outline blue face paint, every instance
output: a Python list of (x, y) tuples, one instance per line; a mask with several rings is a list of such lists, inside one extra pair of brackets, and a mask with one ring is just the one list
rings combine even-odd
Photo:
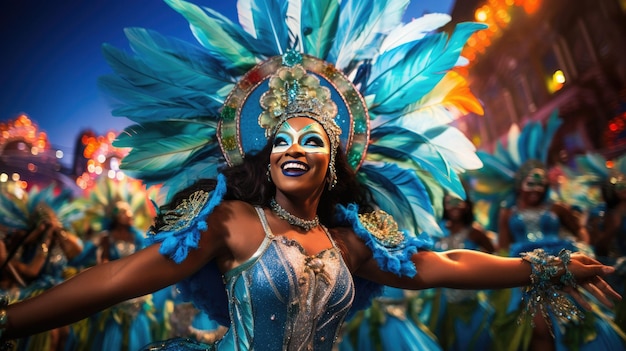
[(273, 145), (272, 153), (284, 153), (294, 145), (297, 145), (302, 148), (305, 153), (309, 153), (330, 154), (330, 145), (327, 139), (326, 134), (322, 126), (318, 123), (314, 122), (297, 131), (286, 121), (280, 128), (276, 134)]

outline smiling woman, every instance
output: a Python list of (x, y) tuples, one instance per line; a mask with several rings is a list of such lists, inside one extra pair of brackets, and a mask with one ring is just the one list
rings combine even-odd
[[(345, 319), (358, 309), (366, 308), (385, 285), (414, 290), (440, 286), (471, 289), (528, 286), (531, 302), (579, 313), (558, 280), (567, 273), (569, 288), (579, 283), (607, 306), (620, 297), (601, 278), (613, 270), (580, 253), (559, 258), (538, 251), (521, 258), (506, 258), (469, 250), (431, 252), (429, 233), (438, 231), (431, 195), (463, 188), (450, 169), (481, 166), (470, 142), (446, 122), (478, 104), (456, 105), (460, 101), (476, 101), (463, 87), (466, 81), (450, 71), (456, 66), (464, 41), (484, 25), (460, 23), (451, 35), (436, 31), (450, 20), (448, 16), (432, 16), (406, 24), (400, 22), (408, 3), (402, 0), (336, 1), (298, 1), (276, 2), (248, 0), (238, 2), (240, 27), (214, 11), (180, 0), (165, 1), (188, 20), (201, 48), (139, 28), (126, 31), (136, 55), (130, 56), (108, 45), (103, 49), (116, 74), (102, 79), (100, 84), (121, 101), (115, 112), (137, 122), (120, 136), (115, 146), (132, 148), (121, 166), (146, 183), (162, 183), (167, 199), (148, 234), (151, 245), (135, 254), (94, 267), (41, 295), (0, 309), (0, 329), (5, 339), (19, 337), (77, 320), (112, 304), (177, 283), (183, 298), (188, 299), (229, 330), (220, 340), (210, 344), (178, 338), (145, 346), (149, 350), (303, 350), (332, 350)], [(421, 111), (432, 103), (458, 107)]]

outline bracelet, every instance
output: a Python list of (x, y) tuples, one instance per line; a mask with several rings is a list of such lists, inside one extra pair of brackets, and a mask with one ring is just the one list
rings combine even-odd
[(5, 332), (8, 324), (8, 315), (7, 310), (9, 299), (7, 295), (3, 294), (0, 297), (0, 351), (8, 351), (12, 350), (14, 345), (12, 342), (8, 341), (3, 338)]
[[(531, 284), (523, 288), (523, 296), (524, 308), (522, 313), (518, 319), (518, 323), (523, 321), (523, 319), (529, 316), (534, 318), (537, 311), (541, 311), (540, 312), (550, 327), (552, 327), (549, 312), (555, 317), (560, 324), (564, 324), (573, 323), (578, 324), (585, 316), (574, 303), (560, 292), (560, 289), (565, 286), (576, 287), (576, 283), (573, 275), (566, 266), (571, 260), (569, 250), (562, 250), (557, 257), (548, 254), (542, 249), (536, 249), (531, 252), (521, 253), (522, 259), (531, 264)], [(560, 273), (561, 269), (565, 272), (557, 283), (551, 280)], [(531, 325), (534, 325), (531, 318)]]
[(558, 257), (561, 261), (565, 272), (560, 278), (560, 282), (565, 286), (569, 286), (574, 288), (577, 287), (577, 284), (574, 276), (569, 269), (568, 266), (571, 261), (571, 251), (563, 249), (559, 252)]

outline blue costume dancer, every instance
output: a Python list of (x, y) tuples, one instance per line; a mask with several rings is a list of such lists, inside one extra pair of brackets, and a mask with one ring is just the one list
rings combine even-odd
[(578, 314), (552, 282), (565, 274), (570, 287), (580, 281), (605, 303), (621, 297), (607, 286), (601, 276), (613, 272), (588, 256), (575, 254), (562, 258), (534, 252), (532, 258), (505, 258), (470, 250), (439, 252), (419, 249), (430, 233), (439, 232), (433, 204), (440, 204), (443, 191), (463, 192), (455, 171), (481, 166), (470, 142), (448, 123), (469, 106), (478, 105), (465, 88), (465, 80), (450, 70), (459, 63), (460, 50), (469, 35), (484, 25), (460, 23), (451, 35), (434, 31), (450, 19), (445, 15), (405, 24), (400, 23), (407, 1), (238, 1), (240, 27), (214, 11), (179, 0), (166, 1), (188, 19), (202, 49), (141, 29), (127, 31), (138, 56), (129, 56), (108, 46), (104, 50), (117, 74), (101, 82), (123, 102), (115, 112), (138, 122), (119, 136), (117, 147), (132, 147), (121, 167), (147, 183), (162, 183), (166, 198), (149, 233), (151, 245), (127, 257), (90, 268), (42, 296), (0, 308), (0, 330), (4, 338), (17, 337), (71, 321), (125, 299), (144, 295), (176, 283), (183, 296), (229, 329), (224, 338), (210, 345), (187, 339), (175, 339), (150, 345), (148, 349), (192, 350), (197, 349), (242, 350), (271, 348), (285, 350), (333, 350), (343, 320), (368, 305), (384, 285), (415, 290), (436, 287), (478, 289), (529, 285), (534, 300)]
[[(6, 292), (15, 300), (21, 300), (36, 296), (64, 281), (74, 273), (68, 262), (80, 254), (83, 247), (82, 241), (68, 230), (71, 226), (69, 221), (75, 214), (70, 191), (60, 191), (52, 185), (43, 189), (33, 188), (19, 196), (4, 191), (0, 196), (0, 223), (10, 229), (12, 233), (7, 236), (2, 244), (7, 255), (1, 258), (4, 275), (8, 275), (16, 283)], [(68, 327), (63, 327), (19, 340), (17, 350), (63, 349), (70, 338)]]
[[(555, 111), (547, 122), (545, 128), (538, 122), (530, 122), (520, 132), (515, 124), (510, 130), (507, 149), (500, 144), (494, 153), (478, 152), (485, 165), (480, 171), (473, 173), (475, 189), (482, 189), (483, 193), (475, 193), (478, 198), (482, 196), (502, 205), (497, 214), (497, 229), (500, 249), (515, 257), (538, 248), (557, 256), (564, 250), (590, 252), (589, 236), (578, 215), (565, 204), (550, 202), (548, 193), (547, 151), (553, 136), (561, 122)], [(536, 349), (541, 348), (563, 350), (574, 348), (582, 350), (607, 349), (620, 349), (624, 347), (625, 335), (614, 325), (612, 314), (606, 314), (597, 306), (593, 311), (572, 319), (565, 319), (556, 314), (549, 313), (539, 307), (529, 308), (518, 303), (524, 289), (517, 288), (492, 293), (492, 300), (497, 310), (494, 327), (496, 349)], [(527, 313), (534, 317), (533, 322), (516, 326), (514, 320)]]
[[(494, 310), (488, 300), (488, 291), (450, 289), (435, 289), (434, 294), (426, 294), (425, 303), (430, 312), (427, 321), (428, 325), (437, 336), (444, 350), (492, 350), (492, 337), (491, 326), (494, 314)], [(444, 198), (444, 211), (442, 225), (444, 236), (436, 239), (434, 249), (441, 251), (456, 249), (463, 249), (478, 250), (491, 253), (495, 251), (494, 245), (487, 232), (474, 221), (473, 204), (469, 197), (462, 199), (448, 193)]]

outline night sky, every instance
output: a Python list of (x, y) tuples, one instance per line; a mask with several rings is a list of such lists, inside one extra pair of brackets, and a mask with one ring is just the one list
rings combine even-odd
[[(101, 53), (101, 44), (106, 42), (127, 51), (128, 46), (122, 30), (126, 27), (141, 27), (150, 29), (196, 43), (184, 18), (160, 0), (64, 0), (58, 1), (24, 0), (1, 0), (0, 5), (0, 46), (2, 61), (0, 65), (0, 121), (7, 121), (24, 112), (45, 132), (54, 148), (61, 149), (66, 155), (64, 163), (69, 162), (75, 140), (82, 130), (89, 129), (101, 135), (109, 131), (120, 131), (131, 122), (125, 118), (111, 116), (106, 100), (98, 90), (96, 83), (98, 77), (111, 72)], [(429, 0), (425, 1), (413, 1), (406, 13), (405, 22), (426, 12), (450, 12), (453, 0)], [(194, 3), (212, 8), (236, 20), (236, 2), (232, 0), (193, 0)]]

